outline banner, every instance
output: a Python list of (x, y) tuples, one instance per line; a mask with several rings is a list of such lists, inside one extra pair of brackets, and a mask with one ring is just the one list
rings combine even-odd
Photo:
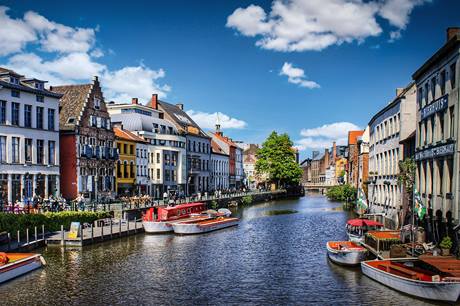
[(363, 190), (360, 188), (358, 188), (358, 192), (357, 203), (358, 208), (363, 209), (361, 210), (366, 210), (368, 207), (368, 205), (366, 197)]
[(416, 188), (414, 188), (414, 212), (416, 213), (420, 220), (422, 220), (423, 219), (425, 214), (426, 214), (426, 207), (423, 203), (419, 192), (418, 192)]

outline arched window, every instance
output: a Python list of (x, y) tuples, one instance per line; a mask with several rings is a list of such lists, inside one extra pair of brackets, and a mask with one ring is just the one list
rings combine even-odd
[(117, 177), (121, 177), (122, 175), (121, 163), (118, 159), (117, 164)]
[(135, 162), (131, 161), (130, 166), (130, 177), (133, 178), (135, 177), (134, 163)]
[(129, 177), (128, 174), (128, 162), (126, 161), (124, 161), (123, 166), (124, 164), (123, 171), (123, 176), (124, 178), (128, 178)]

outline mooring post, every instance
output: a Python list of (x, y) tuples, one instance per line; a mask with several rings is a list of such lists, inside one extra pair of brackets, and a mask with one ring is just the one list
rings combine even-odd
[(84, 233), (83, 230), (83, 226), (80, 226), (80, 242), (82, 247), (83, 245), (83, 240), (84, 242), (83, 233)]
[(7, 236), (8, 234), (8, 252), (10, 250), (11, 246), (11, 234), (8, 232)]
[(136, 234), (137, 232), (137, 221), (135, 216), (134, 218), (135, 232)]
[(44, 224), (42, 224), (42, 239), (45, 240), (45, 235)]
[(35, 242), (39, 241), (38, 240), (38, 235), (37, 226), (35, 226), (34, 231), (35, 238)]
[(121, 238), (122, 234), (122, 220), (120, 217), (119, 222), (119, 235)]
[(103, 241), (104, 239), (104, 223), (101, 227), (101, 237)]
[(61, 225), (61, 245), (64, 246), (65, 244), (65, 238), (64, 227), (65, 226)]
[(30, 229), (26, 228), (26, 240), (27, 246), (29, 243), (29, 230)]
[(18, 247), (20, 244), (20, 232), (18, 229), (17, 233), (17, 237)]
[(112, 240), (113, 236), (113, 225), (112, 227), (113, 221), (112, 223), (112, 218), (110, 218), (110, 237)]

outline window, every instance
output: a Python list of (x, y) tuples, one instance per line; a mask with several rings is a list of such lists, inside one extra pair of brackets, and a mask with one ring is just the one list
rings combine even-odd
[(32, 106), (30, 105), (24, 105), (24, 126), (30, 128), (32, 125)]
[(170, 171), (169, 170), (165, 170), (165, 179), (164, 180), (169, 182), (170, 180)]
[(434, 100), (436, 96), (436, 77), (433, 77), (431, 80), (431, 100)]
[(17, 77), (11, 76), (10, 77), (10, 83), (18, 85), (19, 83), (19, 79)]
[(6, 161), (6, 136), (0, 136), (0, 163), (5, 163)]
[(26, 138), (24, 143), (25, 153), (25, 162), (32, 162), (32, 139)]
[(44, 162), (44, 140), (37, 139), (37, 156), (36, 160), (37, 164), (43, 164)]
[(133, 155), (134, 153), (134, 145), (130, 145), (130, 154)]
[(11, 121), (12, 125), (16, 125), (19, 126), (19, 114), (20, 104), (18, 103), (13, 102), (12, 105), (12, 117)]
[(95, 109), (100, 109), (100, 104), (101, 100), (100, 99), (95, 97), (94, 100), (94, 105)]
[(48, 130), (54, 130), (55, 128), (55, 110), (53, 109), (48, 109)]
[(156, 169), (157, 171), (156, 172), (157, 176), (157, 180), (160, 180), (160, 169)]
[(123, 176), (124, 178), (128, 178), (129, 177), (128, 174), (128, 165), (127, 161), (124, 161), (124, 167)]
[(117, 177), (119, 177), (119, 179), (122, 175), (121, 166), (121, 162), (119, 161), (117, 161)]
[(451, 63), (450, 70), (450, 79), (451, 87), (452, 89), (456, 87), (456, 65), (454, 62), (452, 65)]
[(44, 84), (40, 82), (35, 82), (35, 87), (36, 89), (43, 90), (44, 88)]
[(0, 101), (0, 124), (5, 124), (6, 122), (6, 101)]
[(43, 114), (44, 110), (43, 107), (37, 107), (36, 110), (36, 128), (39, 129), (43, 129)]
[(424, 88), (424, 105), (428, 104), (428, 98), (429, 86), (428, 82), (426, 82)]
[(156, 162), (159, 163), (160, 163), (160, 153), (157, 153), (156, 156)]
[(450, 109), (450, 138), (453, 138), (455, 134), (455, 117), (454, 106), (451, 106)]
[(53, 141), (49, 141), (48, 144), (48, 164), (51, 165), (55, 165), (55, 142)]
[(444, 95), (445, 94), (446, 72), (444, 69), (442, 72), (441, 70), (440, 77), (440, 83), (441, 95)]
[(123, 144), (123, 154), (128, 154), (128, 145), (127, 144)]
[(42, 95), (36, 95), (36, 101), (39, 102), (44, 102), (44, 96)]
[(133, 178), (135, 177), (134, 164), (132, 161), (130, 164), (130, 177)]
[(440, 130), (439, 136), (439, 140), (444, 140), (444, 115), (447, 114), (447, 111), (446, 111), (439, 113), (439, 126), (440, 124), (439, 132)]
[(11, 90), (11, 96), (14, 97), (19, 98), (20, 96), (20, 91), (18, 90), (13, 90), (15, 89)]
[(12, 163), (19, 163), (19, 155), (20, 151), (19, 148), (19, 144), (20, 140), (19, 137), (12, 137)]
[(136, 148), (136, 157), (139, 157), (139, 150), (140, 149)]

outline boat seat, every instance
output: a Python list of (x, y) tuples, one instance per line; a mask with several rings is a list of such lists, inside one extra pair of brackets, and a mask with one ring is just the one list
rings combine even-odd
[(411, 277), (411, 279), (419, 279), (418, 274), (418, 273), (406, 268), (390, 263), (386, 263), (384, 264), (379, 264), (379, 267), (385, 268), (386, 272), (389, 272), (390, 269), (395, 270), (399, 272), (407, 275)]

